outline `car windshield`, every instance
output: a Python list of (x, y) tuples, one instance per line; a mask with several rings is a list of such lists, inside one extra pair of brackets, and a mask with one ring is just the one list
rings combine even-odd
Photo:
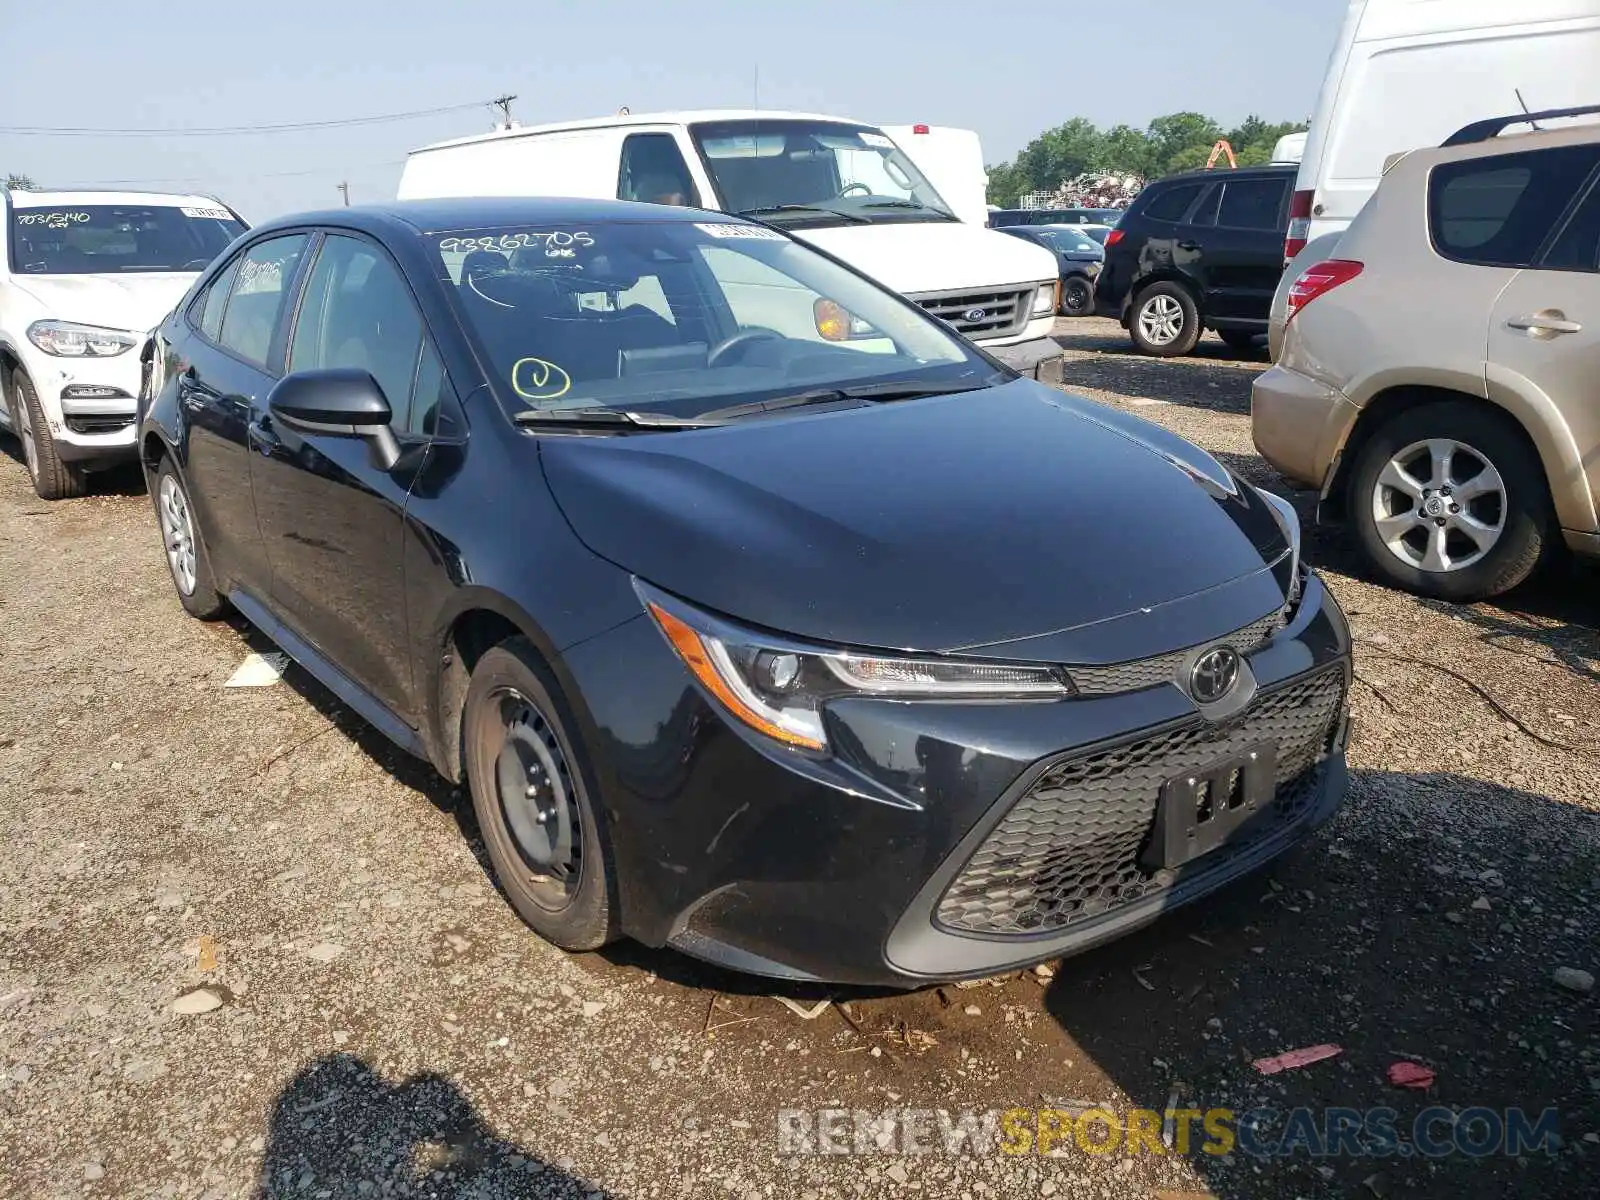
[(151, 272), (199, 272), (246, 228), (229, 211), (218, 206), (55, 204), (12, 208), (10, 237), (12, 269), (19, 274), (85, 274)]
[(509, 413), (606, 408), (682, 418), (799, 393), (861, 387), (912, 394), (985, 387), (999, 377), (995, 367), (946, 327), (899, 298), (771, 228), (735, 222), (631, 221), (568, 225), (472, 229), (425, 235)]
[(697, 123), (690, 132), (727, 211), (794, 223), (827, 224), (865, 220), (881, 222), (955, 220), (947, 204), (906, 155), (882, 131), (852, 124), (809, 120), (746, 120)]
[[(1095, 244), (1086, 236), (1086, 232), (1079, 232), (1079, 228), (1038, 228), (1035, 234), (1051, 248), (1060, 253), (1078, 253), (1097, 248)], [(1081, 227), (1086, 231), (1088, 227)]]

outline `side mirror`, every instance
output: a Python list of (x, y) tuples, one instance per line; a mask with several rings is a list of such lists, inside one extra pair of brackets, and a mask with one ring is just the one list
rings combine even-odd
[(390, 426), (394, 414), (380, 386), (370, 373), (358, 368), (326, 368), (293, 373), (280, 380), (268, 395), (268, 411), (287, 428), (305, 434), (366, 439), (376, 465), (383, 470), (391, 470), (400, 458), (400, 447)]

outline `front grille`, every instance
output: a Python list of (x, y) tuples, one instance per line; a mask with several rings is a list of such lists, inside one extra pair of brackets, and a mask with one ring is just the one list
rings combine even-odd
[[(1021, 331), (1028, 321), (1036, 289), (1030, 287), (1021, 289), (973, 292), (922, 294), (911, 297), (927, 312), (945, 322), (967, 337), (977, 339), (1001, 337)], [(982, 311), (982, 317), (968, 316), (977, 311)]]
[[(1087, 696), (1116, 694), (1135, 691), (1175, 681), (1178, 669), (1189, 650), (1181, 650), (1168, 654), (1106, 666), (1070, 666), (1066, 669), (1079, 694)], [(1284, 613), (1276, 612), (1218, 640), (1213, 644), (1230, 646), (1241, 654), (1250, 654), (1262, 646), (1284, 623)]]
[(104, 434), (123, 429), (133, 424), (136, 416), (130, 413), (121, 414), (64, 414), (64, 420), (70, 431), (80, 434)]
[(1184, 772), (1204, 768), (1266, 742), (1277, 743), (1276, 797), (1263, 819), (1249, 826), (1249, 837), (1223, 846), (1190, 866), (1207, 870), (1305, 815), (1315, 797), (1319, 762), (1329, 748), (1343, 705), (1346, 682), (1342, 665), (1311, 675), (1257, 698), (1238, 720), (1218, 727), (1196, 718), (1176, 728), (1112, 748), (1065, 759), (1050, 766), (989, 834), (946, 891), (937, 909), (937, 921), (951, 929), (985, 934), (1026, 935), (1060, 930), (1161, 892), (1177, 882), (1178, 872), (1145, 870), (1138, 859), (1152, 831), (1162, 784)]

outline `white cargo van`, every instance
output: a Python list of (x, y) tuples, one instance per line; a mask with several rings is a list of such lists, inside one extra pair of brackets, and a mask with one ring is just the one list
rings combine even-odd
[(1344, 230), (1376, 189), (1387, 161), (1397, 154), (1440, 143), (1470, 122), (1513, 112), (1573, 107), (1600, 101), (1600, 0), (1352, 0), (1323, 84), (1297, 182), (1285, 255), (1292, 260), (1310, 239)]
[(832, 117), (779, 112), (715, 110), (606, 118), (508, 129), (424, 147), (409, 154), (400, 182), (399, 199), (501, 195), (570, 196), (691, 205), (759, 218), (817, 246), (921, 305), (985, 348), (1016, 347), (1048, 335), (1056, 312), (1058, 267), (1053, 255), (1041, 247), (957, 220), (946, 201), (891, 138), (876, 126)]

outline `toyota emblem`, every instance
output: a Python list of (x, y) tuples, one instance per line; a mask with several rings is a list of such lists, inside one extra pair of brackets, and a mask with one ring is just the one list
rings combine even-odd
[(976, 307), (967, 310), (962, 313), (962, 319), (967, 322), (972, 323), (976, 323), (984, 321), (988, 316), (987, 310)]
[(1240, 672), (1240, 657), (1236, 651), (1228, 647), (1219, 647), (1206, 652), (1195, 662), (1190, 679), (1190, 692), (1195, 701), (1202, 704), (1216, 703), (1228, 695), (1237, 683)]

